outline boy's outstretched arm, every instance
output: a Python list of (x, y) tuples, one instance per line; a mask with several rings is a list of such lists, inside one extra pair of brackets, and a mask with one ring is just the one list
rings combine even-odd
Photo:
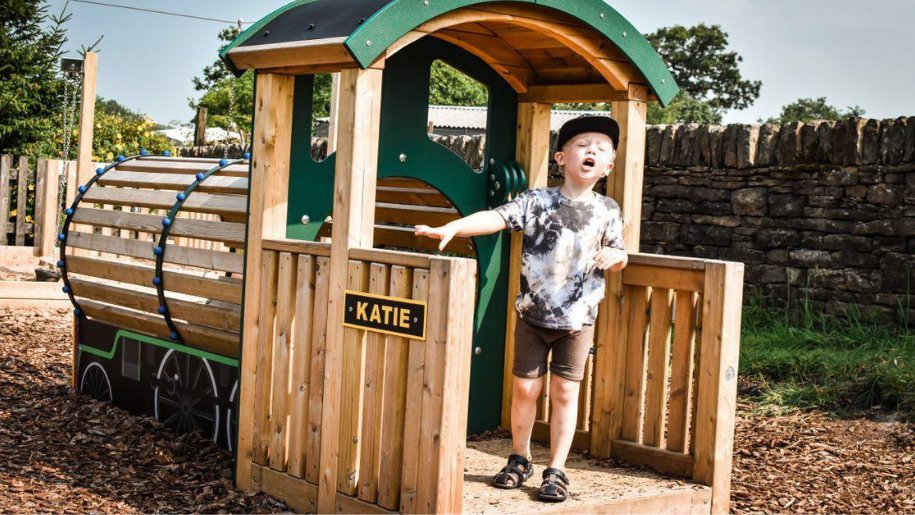
[(436, 239), (440, 239), (439, 250), (443, 250), (450, 240), (456, 236), (467, 237), (491, 234), (506, 229), (507, 225), (503, 217), (494, 211), (480, 211), (466, 217), (450, 222), (443, 226), (433, 228), (426, 225), (415, 225), (415, 232), (416, 236), (424, 236)]

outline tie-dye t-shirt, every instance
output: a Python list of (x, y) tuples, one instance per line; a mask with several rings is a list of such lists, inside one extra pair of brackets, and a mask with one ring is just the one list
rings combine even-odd
[(612, 199), (596, 193), (588, 201), (573, 201), (568, 199), (556, 188), (528, 190), (495, 210), (506, 220), (508, 229), (512, 231), (523, 231), (522, 270), (520, 291), (516, 304), (519, 316), (527, 322), (547, 328), (579, 330), (584, 326), (593, 324), (597, 314), (598, 305), (604, 297), (605, 287), (604, 272), (595, 266), (594, 257), (603, 246), (624, 249), (622, 237), (623, 222), (619, 205)]

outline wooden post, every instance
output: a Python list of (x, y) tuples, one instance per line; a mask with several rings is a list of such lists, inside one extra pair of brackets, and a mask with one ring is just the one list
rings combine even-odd
[(329, 118), (327, 141), (327, 148), (326, 155), (330, 155), (336, 151), (337, 145), (337, 129), (339, 121), (340, 83), (340, 72), (331, 74), (332, 78), (332, 85), (330, 101)]
[(38, 163), (36, 183), (36, 190), (34, 242), (35, 256), (49, 256), (54, 250), (60, 207), (58, 204), (60, 177), (63, 162), (59, 160), (49, 160), (41, 159)]
[(92, 158), (94, 126), (94, 114), (96, 95), (96, 85), (98, 54), (93, 52), (86, 52), (83, 67), (83, 86), (80, 119), (78, 160), (77, 180), (79, 184), (84, 184), (92, 177)]
[(27, 209), (28, 191), (29, 165), (28, 158), (23, 156), (19, 161), (17, 185), (16, 225), (15, 246), (24, 246), (25, 242), (26, 222), (25, 223)]
[[(518, 106), (518, 127), (516, 141), (516, 159), (525, 171), (530, 188), (542, 188), (547, 186), (549, 159), (553, 149), (549, 148), (550, 144), (550, 126), (551, 104), (545, 103), (520, 102)], [(501, 425), (504, 430), (511, 430), (511, 404), (513, 379), (512, 366), (514, 355), (514, 334), (517, 322), (515, 303), (520, 287), (522, 233), (518, 232), (511, 235), (508, 293), (508, 301), (505, 338)]]
[(728, 513), (736, 407), (738, 365), (744, 264), (740, 263), (714, 262), (707, 263), (703, 297), (701, 344), (699, 355), (697, 406), (695, 422), (695, 435), (693, 480), (713, 487), (711, 513)]
[(202, 106), (198, 106), (196, 114), (195, 125), (195, 131), (194, 146), (204, 146), (207, 144), (206, 139), (206, 133), (208, 109)]
[(252, 488), (251, 468), (253, 456), (254, 396), (257, 379), (256, 369), (260, 332), (273, 321), (261, 320), (259, 306), (264, 301), (257, 292), (261, 292), (262, 244), (264, 238), (285, 237), (294, 83), (293, 76), (259, 73), (257, 77), (251, 180), (249, 194), (249, 211), (245, 277), (245, 294), (243, 318), (239, 406), (245, 407), (239, 411), (237, 447), (236, 486), (247, 491)]
[(318, 489), (318, 513), (336, 513), (336, 497), (343, 356), (344, 333), (342, 324), (344, 288), (347, 283), (348, 255), (352, 247), (372, 248), (381, 104), (382, 69), (344, 69), (340, 76), (340, 101), (335, 179), (333, 217), (326, 338), (323, 407), (321, 421), (322, 443), (320, 453), (320, 473)]
[(620, 138), (615, 170), (608, 178), (607, 194), (618, 202), (623, 212), (624, 224), (624, 242), (628, 252), (639, 252), (642, 197), (646, 135), (647, 105), (647, 86), (629, 84), (629, 100), (611, 102), (612, 113), (620, 125)]
[(7, 239), (10, 205), (10, 186), (9, 182), (12, 165), (12, 156), (7, 154), (0, 155), (0, 246), (7, 246)]

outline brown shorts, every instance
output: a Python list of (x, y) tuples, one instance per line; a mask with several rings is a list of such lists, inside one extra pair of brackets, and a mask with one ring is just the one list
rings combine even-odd
[(537, 378), (546, 374), (548, 355), (552, 349), (552, 357), (549, 367), (549, 372), (569, 380), (580, 381), (584, 378), (585, 365), (593, 343), (594, 329), (593, 325), (585, 326), (580, 330), (556, 329), (545, 328), (528, 323), (519, 317), (515, 333), (515, 354), (512, 371), (515, 376), (526, 378)]

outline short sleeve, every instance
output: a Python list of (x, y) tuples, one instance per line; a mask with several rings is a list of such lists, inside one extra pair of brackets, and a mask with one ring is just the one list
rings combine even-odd
[(510, 201), (493, 209), (497, 213), (505, 219), (508, 231), (514, 232), (523, 230), (528, 216), (530, 204), (532, 197), (530, 190), (522, 193)]
[(623, 236), (623, 221), (621, 212), (618, 206), (614, 203), (610, 209), (608, 220), (602, 239), (602, 246), (613, 248), (625, 251)]

